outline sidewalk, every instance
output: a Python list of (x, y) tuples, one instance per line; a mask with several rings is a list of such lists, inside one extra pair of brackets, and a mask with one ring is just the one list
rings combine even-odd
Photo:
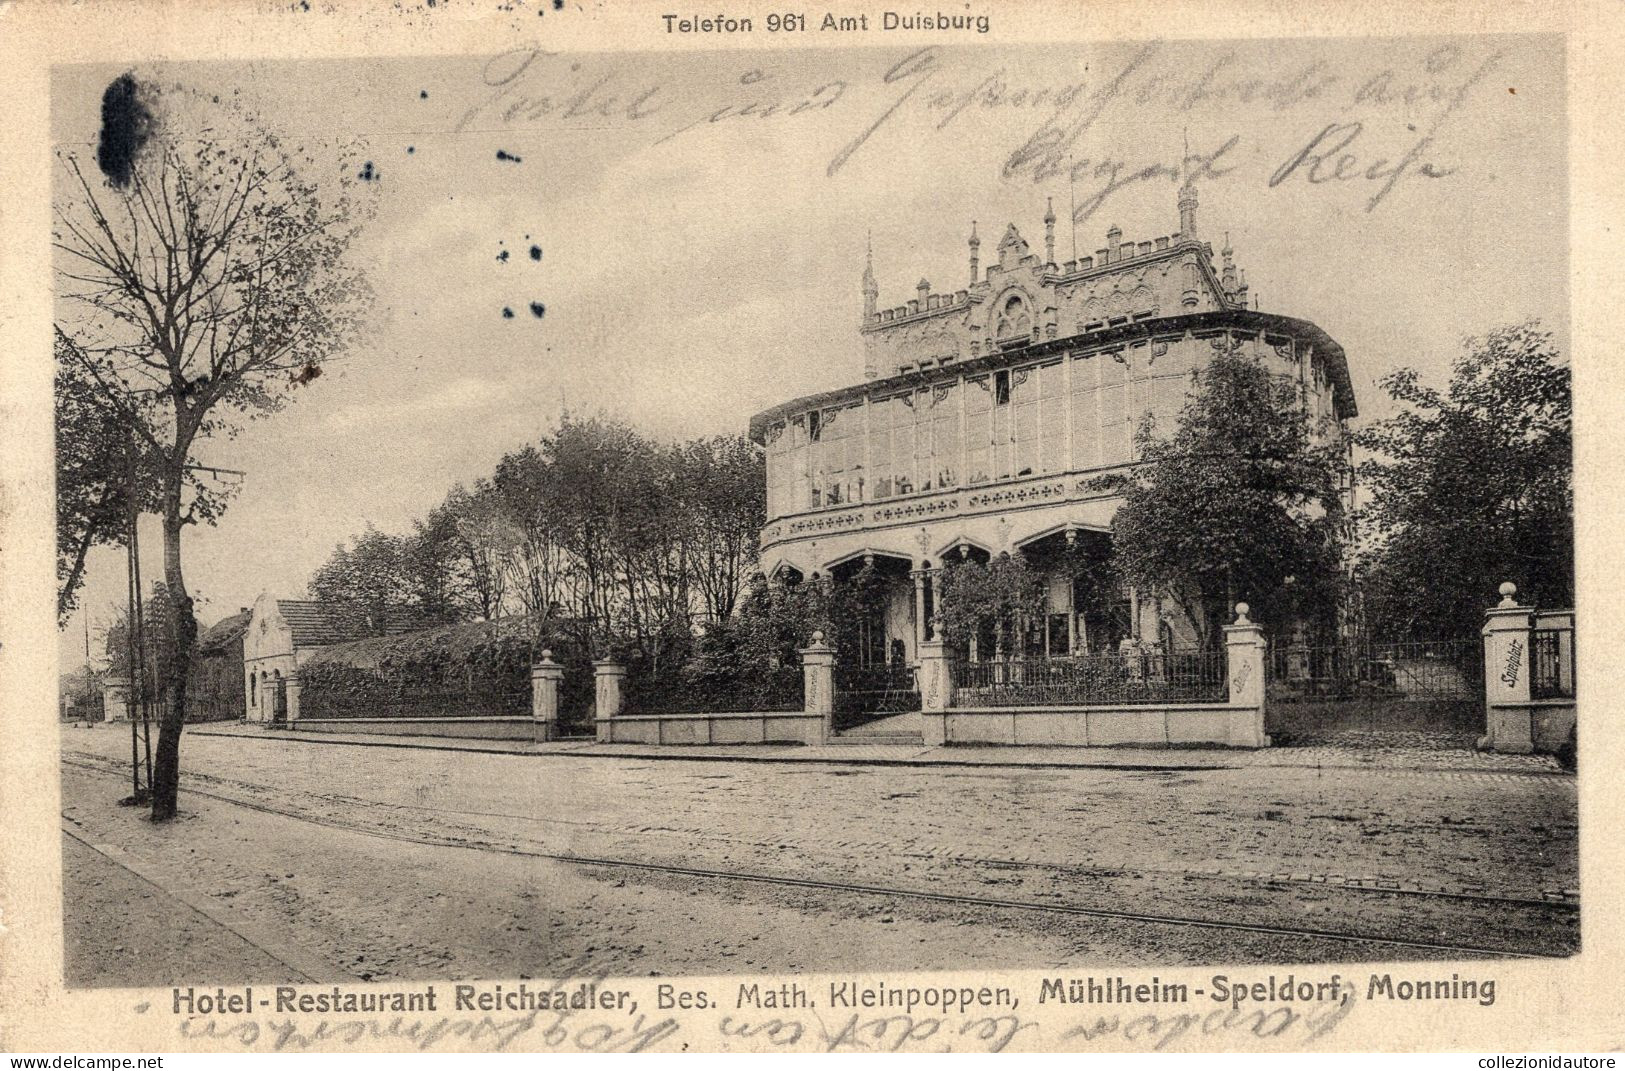
[(674, 745), (600, 744), (591, 740), (569, 740), (544, 743), (376, 734), (301, 733), (238, 723), (207, 723), (187, 728), (187, 734), (236, 737), (294, 745), (318, 744), (588, 758), (613, 758), (937, 767), (1014, 767), (1189, 771), (1248, 768), (1345, 768), (1387, 771), (1516, 774), (1567, 776), (1551, 756), (1417, 748), (1287, 747), (1255, 750), (981, 746), (927, 747), (907, 744), (765, 745)]

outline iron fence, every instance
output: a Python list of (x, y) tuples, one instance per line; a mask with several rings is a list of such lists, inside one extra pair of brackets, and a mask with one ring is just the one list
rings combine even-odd
[(803, 671), (798, 667), (779, 667), (770, 669), (744, 671), (727, 675), (633, 675), (628, 678), (624, 694), (624, 709), (627, 714), (733, 713), (796, 711), (803, 709)]
[(892, 714), (905, 713), (922, 709), (916, 671), (912, 666), (897, 664), (873, 664), (869, 665), (837, 665), (834, 670), (833, 723), (836, 730), (853, 727), (865, 721)]
[(1001, 707), (1035, 705), (1125, 705), (1177, 702), (1221, 702), (1227, 698), (1227, 653), (1222, 650), (1129, 651), (1050, 659), (1024, 659), (957, 663), (954, 670), (956, 705), (971, 707)]
[(1536, 699), (1575, 698), (1574, 670), (1574, 633), (1572, 628), (1543, 628), (1534, 630), (1531, 640), (1531, 698)]
[(1329, 645), (1271, 644), (1266, 661), (1268, 698), (1277, 702), (1337, 700), (1368, 697), (1402, 701), (1483, 700), (1483, 645), (1479, 636), (1427, 641), (1379, 642), (1358, 639)]

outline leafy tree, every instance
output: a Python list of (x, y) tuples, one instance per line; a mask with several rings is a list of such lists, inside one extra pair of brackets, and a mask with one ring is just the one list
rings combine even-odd
[(372, 635), (383, 635), (391, 615), (399, 616), (407, 608), (416, 609), (417, 585), (413, 567), (411, 539), (392, 536), (370, 526), (348, 546), (341, 544), (311, 578), (307, 588), (312, 598), (335, 608), (355, 631)]
[[(163, 581), (155, 581), (143, 599), (138, 634), (139, 644), (133, 644), (128, 607), (122, 606), (116, 608), (112, 619), (102, 631), (102, 644), (108, 673), (140, 684), (138, 695), (144, 694), (151, 700), (161, 700), (159, 692), (161, 682), (160, 669), (170, 641), (168, 630), (172, 625), (173, 605)], [(139, 658), (143, 672), (137, 675), (135, 660)]]
[(509, 575), (504, 566), (519, 535), (492, 483), (479, 479), (471, 490), (458, 484), (416, 529), (418, 570), (424, 581), (423, 601), (439, 614), (489, 621), (501, 615)]
[(1237, 345), (1217, 345), (1212, 360), (1199, 373), (1173, 433), (1165, 436), (1148, 423), (1136, 435), (1140, 463), (1128, 475), (1109, 482), (1124, 495), (1112, 524), (1115, 566), (1127, 582), (1174, 600), (1207, 643), (1219, 616), (1208, 608), (1247, 600), (1263, 620), (1281, 623), (1297, 619), (1329, 625), (1337, 609), (1346, 518), (1340, 489), (1346, 466), (1342, 449), (1317, 430), (1299, 399), (1295, 382), (1275, 376)]
[(564, 608), (572, 582), (574, 564), (567, 551), (564, 528), (553, 505), (558, 496), (568, 492), (557, 484), (556, 476), (540, 449), (532, 445), (504, 455), (491, 479), (492, 506), (510, 530), (509, 537), (500, 544), (499, 562), (503, 588), (516, 598), (525, 614), (537, 623), (551, 620)]
[(1426, 384), (1414, 369), (1404, 368), (1385, 377), (1382, 387), (1405, 408), (1397, 415), (1363, 429), (1356, 440), (1373, 455), (1359, 470), (1372, 501), (1361, 513), (1369, 541), (1365, 562), (1365, 610), (1376, 630), (1399, 637), (1450, 635), (1477, 628), (1500, 583), (1510, 580), (1518, 584), (1521, 601), (1544, 606), (1572, 606), (1574, 594), (1572, 487), (1571, 374), (1550, 333), (1532, 321), (1466, 340), (1444, 393)]
[(684, 508), (693, 525), (687, 548), (692, 578), (704, 603), (704, 609), (711, 621), (724, 621), (732, 615), (755, 567), (761, 529), (765, 521), (765, 465), (761, 454), (749, 440), (738, 436), (722, 436), (686, 443), (678, 452), (678, 485)]
[(151, 473), (144, 467), (137, 471), (137, 456), (125, 416), (78, 361), (71, 343), (61, 333), (56, 337), (55, 406), (58, 613), (59, 625), (76, 608), (88, 553), (94, 546), (124, 543), (131, 517), (132, 489), (151, 487)]
[(347, 255), (366, 211), (350, 194), (355, 169), (344, 152), (286, 144), (254, 116), (177, 91), (159, 109), (152, 104), (156, 89), (125, 75), (110, 86), (104, 99), (104, 136), (96, 160), (100, 178), (72, 148), (60, 151), (54, 231), (61, 346), (134, 432), (143, 465), (155, 474), (164, 548), (164, 580), (174, 600), (162, 675), (167, 696), (155, 757), (152, 814), (157, 821), (174, 817), (178, 786), (180, 737), (196, 622), (183, 571), (182, 532), (190, 524), (215, 522), (229, 493), (197, 459), (197, 449), (213, 437), (236, 434), (243, 421), (276, 412), (353, 338), (367, 297), (364, 282)]
[(940, 583), (940, 603), (936, 613), (944, 639), (963, 648), (985, 631), (991, 632), (995, 649), (978, 651), (979, 658), (988, 659), (1000, 651), (1012, 657), (1021, 655), (1019, 640), (1022, 623), (1043, 612), (1043, 580), (1021, 555), (1002, 554), (984, 564), (975, 560), (951, 559), (945, 564)]

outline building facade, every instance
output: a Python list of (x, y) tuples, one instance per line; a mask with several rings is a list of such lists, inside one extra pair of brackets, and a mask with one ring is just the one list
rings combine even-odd
[(1172, 430), (1198, 371), (1219, 351), (1255, 354), (1274, 375), (1291, 382), (1320, 432), (1347, 448), (1346, 422), (1358, 413), (1342, 347), (1312, 322), (1250, 309), (1246, 277), (1235, 265), (1228, 238), (1218, 256), (1197, 231), (1197, 191), (1189, 182), (1178, 192), (1179, 230), (1144, 241), (1125, 241), (1115, 225), (1092, 256), (1056, 263), (1054, 209), (1045, 214), (1042, 256), (1010, 223), (985, 267), (973, 222), (965, 288), (940, 292), (923, 278), (907, 303), (881, 307), (871, 259), (863, 272), (861, 322), (866, 382), (779, 405), (752, 418), (750, 435), (766, 450), (767, 520), (761, 535), (761, 566), (770, 578), (842, 580), (868, 565), (892, 579), (879, 640), (861, 655), (914, 658), (928, 635), (943, 564), (953, 559), (1020, 554), (1046, 576), (1046, 612), (1029, 629), (1024, 653), (1054, 656), (1191, 640), (1197, 631), (1159, 594), (1084, 582), (1076, 577), (1078, 555), (1110, 556), (1110, 523), (1121, 498), (1096, 489), (1097, 478), (1133, 467), (1141, 423)]
[(242, 636), (241, 685), (247, 720), (275, 725), (300, 718), (299, 670), (316, 652), (332, 645), (379, 635), (394, 635), (419, 629), (423, 623), (404, 613), (385, 614), (382, 621), (313, 600), (280, 599), (267, 592), (256, 598)]

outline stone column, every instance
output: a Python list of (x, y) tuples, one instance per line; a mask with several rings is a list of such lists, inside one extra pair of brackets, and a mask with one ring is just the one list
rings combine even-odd
[(1224, 627), (1226, 646), (1229, 711), (1228, 715), (1227, 742), (1230, 746), (1254, 748), (1271, 746), (1271, 739), (1265, 732), (1265, 659), (1266, 644), (1262, 628), (1250, 620), (1248, 603), (1236, 603), (1236, 622)]
[(814, 631), (808, 647), (799, 650), (804, 674), (804, 712), (821, 718), (822, 729), (817, 735), (817, 743), (826, 743), (833, 732), (833, 717), (834, 697), (833, 670), (835, 658), (835, 649), (826, 643), (823, 631)]
[(537, 743), (559, 739), (559, 692), (565, 668), (553, 661), (551, 649), (543, 649), (540, 660), (531, 667), (533, 738)]
[(914, 586), (914, 621), (916, 658), (929, 636), (926, 621), (925, 598), (926, 570), (912, 570), (911, 575)]
[(928, 625), (926, 641), (934, 641), (940, 639), (941, 632), (939, 624), (939, 620), (941, 613), (941, 580), (942, 570), (940, 566), (928, 571), (931, 599), (931, 616), (928, 620)]
[(300, 716), (300, 706), (301, 684), (299, 675), (297, 671), (289, 674), (286, 678), (287, 715), (287, 725), (289, 729), (295, 728)]
[(1478, 741), (1479, 748), (1503, 752), (1526, 754), (1534, 751), (1530, 682), (1532, 608), (1516, 602), (1516, 585), (1509, 582), (1500, 586), (1501, 601), (1487, 612), (1483, 630), (1487, 734)]
[[(948, 645), (942, 639), (932, 639), (922, 645), (919, 663), (918, 678), (921, 698), (923, 741), (928, 746), (940, 746), (946, 743), (947, 710), (954, 703), (954, 662)], [(933, 629), (934, 633), (940, 635), (940, 629)]]

